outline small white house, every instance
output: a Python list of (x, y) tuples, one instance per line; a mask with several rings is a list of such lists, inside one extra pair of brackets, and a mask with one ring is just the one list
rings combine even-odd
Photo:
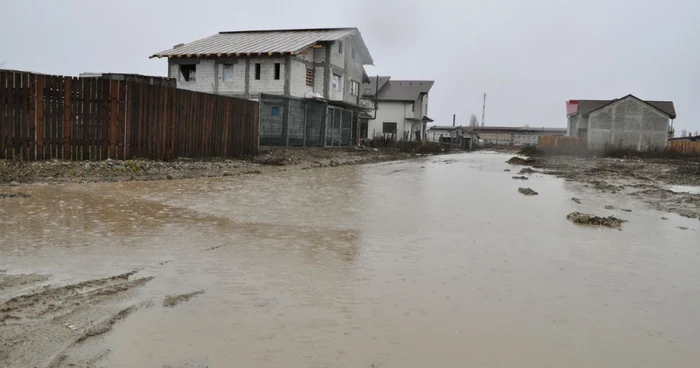
[(221, 32), (212, 36), (185, 44), (181, 44), (150, 56), (168, 59), (168, 76), (177, 80), (177, 88), (256, 100), (260, 94), (267, 94), (301, 98), (320, 98), (359, 106), (361, 84), (369, 81), (363, 67), (374, 63), (358, 28), (329, 28), (322, 29), (259, 30), (249, 31)]
[(429, 92), (435, 81), (421, 80), (392, 80), (388, 77), (370, 77), (370, 83), (362, 84), (363, 106), (369, 108), (376, 108), (361, 123), (361, 136), (371, 139), (378, 138), (385, 138), (400, 141), (419, 141), (425, 139), (427, 123), (434, 121), (428, 117), (428, 106)]

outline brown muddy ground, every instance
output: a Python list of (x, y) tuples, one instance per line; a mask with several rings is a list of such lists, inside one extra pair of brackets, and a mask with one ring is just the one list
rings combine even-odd
[(568, 181), (576, 181), (606, 193), (631, 196), (649, 204), (658, 210), (676, 213), (685, 217), (700, 218), (700, 163), (680, 160), (624, 159), (546, 155), (542, 155), (523, 160), (515, 160), (515, 164), (532, 166), (544, 173), (564, 178)]
[(100, 358), (101, 354), (83, 360), (69, 352), (79, 352), (82, 345), (91, 339), (102, 335), (111, 330), (113, 325), (144, 304), (129, 300), (130, 291), (149, 282), (153, 277), (133, 277), (136, 271), (110, 277), (94, 279), (78, 283), (59, 286), (45, 284), (48, 278), (41, 275), (10, 275), (0, 271), (0, 294), (11, 297), (0, 303), (0, 366), (25, 367), (91, 367), (94, 360)]
[(181, 159), (170, 162), (146, 160), (66, 161), (55, 160), (44, 162), (21, 162), (0, 160), (0, 185), (16, 185), (26, 183), (45, 183), (50, 184), (104, 182), (142, 181), (174, 179), (188, 179), (200, 177), (219, 177), (244, 175), (319, 167), (331, 167), (410, 159), (421, 155), (401, 152), (390, 149), (358, 148), (347, 149), (343, 148), (336, 149), (288, 147), (271, 147), (263, 150), (260, 155), (246, 159), (213, 159), (203, 160)]

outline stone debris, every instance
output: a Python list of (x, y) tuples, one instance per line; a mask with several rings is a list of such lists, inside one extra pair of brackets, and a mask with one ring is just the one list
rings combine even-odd
[(632, 210), (628, 209), (622, 209), (622, 208), (619, 210), (626, 212), (632, 212)]
[(586, 214), (578, 212), (574, 212), (567, 215), (567, 219), (577, 224), (591, 225), (596, 226), (600, 226), (612, 228), (620, 228), (625, 221), (626, 220), (619, 219), (613, 216), (605, 217), (601, 217), (589, 214)]
[(577, 204), (581, 204), (581, 200), (577, 198), (573, 197), (572, 200), (573, 201), (577, 203)]
[(687, 230), (690, 228), (683, 226), (678, 226), (677, 228), (681, 230)]
[(505, 169), (502, 171), (506, 172), (510, 172), (512, 170), (508, 169)]
[(506, 162), (506, 163), (514, 165), (532, 165), (536, 163), (536, 160), (533, 158), (523, 158), (519, 157), (515, 156), (517, 157), (513, 157), (507, 161)]
[(204, 293), (204, 289), (199, 291), (193, 292), (185, 294), (176, 295), (172, 295), (166, 296), (163, 302), (163, 307), (168, 307), (172, 308), (183, 302), (188, 301), (193, 298)]
[(617, 207), (610, 205), (606, 205), (604, 208), (607, 210), (613, 210)]
[(536, 171), (530, 168), (522, 168), (524, 169), (520, 170), (518, 174), (532, 174), (536, 172)]
[(520, 193), (528, 196), (538, 195), (539, 193), (535, 191), (530, 188), (522, 188), (522, 187), (517, 190), (520, 192)]
[(17, 193), (0, 193), (0, 199), (11, 198), (27, 198), (31, 197), (31, 195), (24, 193), (19, 192)]
[(661, 217), (662, 220), (667, 220), (669, 219), (665, 217)]
[(517, 180), (530, 180), (527, 177), (523, 176), (513, 176), (512, 179)]

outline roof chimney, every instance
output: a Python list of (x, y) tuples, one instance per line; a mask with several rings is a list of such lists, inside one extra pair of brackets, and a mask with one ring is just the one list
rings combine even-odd
[(181, 44), (174, 45), (173, 48), (176, 49), (181, 47), (184, 46), (184, 43), (179, 43)]

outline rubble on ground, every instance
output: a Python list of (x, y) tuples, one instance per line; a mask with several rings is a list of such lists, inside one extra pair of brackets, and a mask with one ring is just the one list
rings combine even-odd
[(617, 207), (610, 205), (606, 205), (604, 208), (607, 210), (613, 210)]
[(527, 177), (523, 176), (513, 176), (512, 179), (517, 180), (530, 180)]
[(573, 212), (566, 216), (568, 220), (578, 224), (579, 224), (608, 227), (611, 228), (620, 228), (625, 221), (626, 220), (619, 219), (613, 216), (603, 217), (577, 212)]
[(522, 168), (524, 169), (520, 170), (518, 174), (531, 174), (536, 173), (536, 171), (528, 167), (526, 168)]
[(15, 193), (0, 193), (0, 199), (11, 198), (28, 198), (32, 196), (30, 195), (25, 193), (19, 192)]
[(578, 204), (581, 204), (581, 200), (577, 198), (573, 197), (572, 200), (573, 201)]
[(538, 195), (539, 193), (535, 191), (530, 188), (522, 188), (522, 187), (517, 190), (520, 192), (520, 193), (525, 195), (530, 196)]
[(530, 157), (526, 158), (522, 158), (515, 156), (517, 157), (513, 157), (507, 161), (506, 162), (506, 163), (514, 165), (532, 165), (536, 163), (535, 159)]

